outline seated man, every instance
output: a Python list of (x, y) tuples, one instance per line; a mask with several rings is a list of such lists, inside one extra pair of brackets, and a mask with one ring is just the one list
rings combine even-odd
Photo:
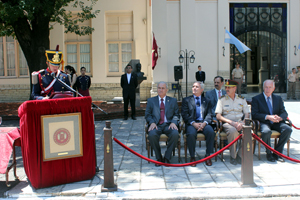
[(215, 89), (210, 90), (206, 92), (206, 96), (209, 100), (210, 98), (211, 105), (211, 109), (212, 119), (215, 120), (216, 120), (216, 116), (215, 111), (218, 100), (220, 97), (226, 94), (226, 92), (222, 87), (224, 83), (224, 81), (223, 77), (219, 76), (216, 76), (214, 79), (214, 83)]
[[(148, 134), (148, 138), (151, 146), (154, 150), (157, 161), (163, 162), (170, 163), (172, 151), (173, 151), (177, 144), (179, 135), (177, 127), (180, 119), (178, 105), (176, 99), (168, 96), (166, 96), (168, 90), (166, 82), (158, 82), (157, 88), (158, 96), (152, 97), (147, 100), (147, 105), (145, 113), (145, 118), (149, 125)], [(161, 154), (161, 149), (159, 143), (160, 135), (165, 133), (168, 137), (167, 149), (163, 158)], [(156, 167), (161, 165), (155, 164)]]
[[(274, 149), (282, 154), (284, 146), (290, 137), (292, 130), (288, 125), (284, 123), (288, 115), (286, 111), (281, 97), (272, 93), (275, 89), (275, 84), (273, 80), (265, 80), (263, 84), (263, 88), (264, 92), (252, 98), (251, 108), (252, 120), (260, 120), (260, 128), (262, 136), (262, 140), (268, 145), (270, 146), (270, 138), (272, 133), (271, 129), (275, 130), (281, 133), (278, 143)], [(273, 156), (270, 150), (266, 149), (267, 157), (267, 161), (273, 162), (276, 160), (284, 162), (283, 158), (273, 153)]]
[[(249, 112), (247, 103), (245, 98), (235, 93), (237, 88), (237, 82), (232, 80), (225, 80), (225, 85), (226, 95), (220, 97), (217, 104), (215, 112), (216, 114), (216, 118), (224, 123), (223, 126), (224, 132), (226, 132), (229, 143), (239, 136), (241, 130), (244, 123), (242, 120), (243, 116), (246, 118), (249, 118)], [(236, 155), (236, 148), (237, 142), (229, 148), (230, 152), (230, 163), (234, 165), (241, 162), (241, 146), (238, 151), (238, 155)]]
[[(204, 97), (200, 97), (204, 89), (204, 84), (198, 81), (193, 84), (192, 92), (193, 90), (193, 96), (190, 96), (183, 99), (181, 113), (184, 121), (186, 125), (187, 144), (189, 151), (191, 157), (190, 162), (195, 162), (195, 149), (197, 136), (197, 132), (201, 132), (205, 135), (206, 143), (206, 152), (205, 157), (209, 156), (213, 151), (213, 147), (214, 143), (215, 133), (213, 129), (209, 124), (211, 123), (211, 110), (210, 101)], [(207, 167), (212, 165), (211, 159), (206, 161)], [(197, 166), (194, 163), (193, 167)]]

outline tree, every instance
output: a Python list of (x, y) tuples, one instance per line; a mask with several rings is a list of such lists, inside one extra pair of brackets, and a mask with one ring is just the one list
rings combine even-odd
[[(91, 34), (94, 29), (92, 27), (84, 26), (79, 27), (79, 23), (96, 17), (100, 10), (92, 11), (93, 7), (98, 0), (85, 0), (87, 5), (88, 1), (90, 6), (86, 6), (84, 2), (79, 0), (0, 0), (0, 36), (14, 36), (18, 41), (26, 59), (29, 69), (30, 74), (34, 71), (46, 68), (46, 63), (45, 50), (50, 48), (49, 47), (50, 38), (49, 40), (50, 31), (55, 23), (58, 23), (65, 26), (66, 30), (65, 32), (73, 32), (79, 35)], [(81, 9), (78, 13), (75, 18), (70, 11), (66, 11), (65, 8), (73, 1), (73, 7)]]

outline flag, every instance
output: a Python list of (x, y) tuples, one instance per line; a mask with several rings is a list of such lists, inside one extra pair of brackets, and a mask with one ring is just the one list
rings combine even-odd
[(152, 54), (152, 70), (154, 70), (154, 68), (155, 68), (158, 57), (158, 48), (154, 34), (153, 32), (153, 39)]
[(234, 44), (238, 50), (241, 54), (248, 50), (252, 51), (251, 50), (250, 48), (249, 48), (243, 43), (234, 36), (228, 31), (225, 28), (225, 41), (223, 42), (227, 43)]
[(298, 49), (300, 49), (300, 45), (299, 43)]

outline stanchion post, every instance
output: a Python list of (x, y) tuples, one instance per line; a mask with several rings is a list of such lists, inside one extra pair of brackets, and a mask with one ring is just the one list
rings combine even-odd
[(102, 186), (101, 192), (108, 192), (115, 191), (117, 190), (117, 186), (114, 182), (114, 174), (113, 155), (112, 136), (112, 132), (111, 123), (110, 121), (106, 121), (106, 126), (104, 129), (104, 183)]
[(253, 156), (252, 137), (251, 131), (252, 127), (250, 125), (250, 119), (245, 119), (245, 124), (243, 127), (242, 147), (242, 158), (241, 175), (241, 179), (242, 183), (241, 186), (244, 187), (254, 187), (258, 186), (254, 183), (253, 174)]

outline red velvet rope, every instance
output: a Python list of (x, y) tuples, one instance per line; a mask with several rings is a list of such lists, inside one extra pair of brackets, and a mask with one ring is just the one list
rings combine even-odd
[[(296, 127), (293, 123), (292, 125), (295, 129), (300, 130), (300, 128)], [(287, 118), (288, 120), (290, 119), (288, 118)]]
[(198, 164), (210, 159), (216, 156), (224, 151), (232, 145), (243, 136), (242, 135), (241, 133), (238, 137), (226, 146), (217, 152), (207, 157), (197, 161), (183, 164), (172, 164), (164, 163), (150, 159), (134, 151), (126, 146), (117, 139), (115, 138), (113, 138), (114, 141), (121, 146), (130, 152), (139, 157), (147, 161), (157, 164), (169, 167), (182, 167), (189, 166), (194, 164)]
[(268, 149), (278, 155), (284, 158), (294, 162), (300, 163), (300, 160), (297, 160), (284, 155), (284, 154), (281, 153), (277, 151), (269, 146), (256, 135), (257, 134), (252, 133), (252, 135), (256, 140), (262, 144)]

